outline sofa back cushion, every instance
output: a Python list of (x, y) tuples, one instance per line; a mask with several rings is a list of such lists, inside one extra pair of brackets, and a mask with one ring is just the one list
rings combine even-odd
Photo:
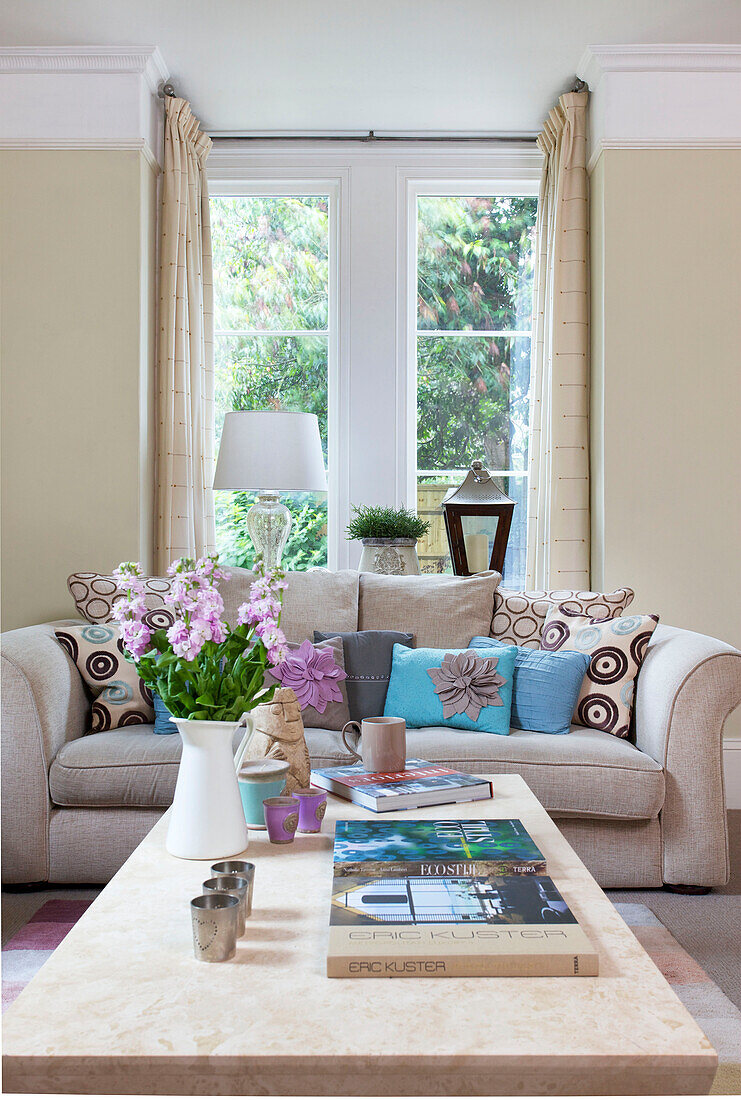
[[(287, 574), (288, 587), (285, 591), (281, 625), (289, 641), (298, 642), (313, 638), (314, 629), (335, 633), (358, 630), (358, 573), (354, 571), (331, 572), (326, 569), (313, 569), (305, 572), (291, 572)], [(114, 576), (91, 572), (73, 573), (68, 579), (68, 587), (79, 614), (89, 622), (106, 623), (112, 620), (112, 605), (118, 590)], [(223, 567), (228, 576), (218, 585), (225, 605), (225, 618), (233, 626), (237, 624), (237, 608), (249, 598), (249, 588), (255, 577), (249, 569)], [(144, 577), (145, 601), (152, 614), (150, 626), (167, 628), (174, 620), (163, 597), (170, 591), (172, 579), (168, 577)], [(156, 614), (159, 610), (162, 622)]]
[[(305, 572), (288, 572), (284, 598), (281, 626), (289, 642), (301, 642), (307, 639), (312, 640), (314, 630), (335, 633), (358, 630), (358, 572), (348, 570), (333, 572), (327, 569), (312, 569)], [(249, 598), (249, 588), (255, 577), (250, 570), (228, 567), (224, 567), (229, 576), (219, 584), (220, 590), (225, 606), (225, 618), (232, 625), (237, 623), (237, 608)]]
[(635, 597), (632, 589), (624, 587), (609, 593), (602, 593), (570, 590), (515, 591), (499, 588), (494, 596), (494, 613), (491, 630), (484, 632), (505, 643), (518, 645), (531, 649), (539, 649), (542, 632), (546, 617), (552, 608), (562, 605), (577, 614), (595, 618), (613, 618), (622, 614)]
[(468, 577), (434, 574), (406, 577), (361, 573), (358, 610), (358, 630), (389, 630), (414, 633), (418, 647), (464, 649), (474, 634), (490, 634), (495, 592), (502, 576), (494, 570)]

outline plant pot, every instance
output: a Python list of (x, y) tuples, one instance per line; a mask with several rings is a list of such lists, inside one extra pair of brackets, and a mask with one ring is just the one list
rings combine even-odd
[(363, 549), (359, 566), (359, 571), (390, 575), (420, 575), (420, 569), (415, 540), (410, 538), (382, 539), (362, 538)]
[[(247, 848), (248, 836), (234, 762), (233, 737), (239, 722), (211, 722), (172, 718), (179, 730), (183, 746), (166, 842), (167, 851), (177, 857), (196, 860), (212, 860), (225, 859), (243, 852)], [(250, 717), (245, 720), (253, 727)]]

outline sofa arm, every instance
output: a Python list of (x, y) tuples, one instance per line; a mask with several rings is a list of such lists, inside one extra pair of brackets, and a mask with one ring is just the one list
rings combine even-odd
[(636, 745), (665, 768), (665, 801), (660, 815), (663, 857), (663, 881), (668, 884), (711, 886), (725, 884), (729, 876), (727, 830), (722, 765), (722, 728), (727, 715), (741, 702), (741, 653), (729, 645), (698, 633), (661, 625), (656, 628), (638, 677), (635, 707)]
[(2, 878), (7, 883), (48, 881), (49, 872), (49, 822), (51, 807), (48, 782), (49, 768), (62, 744), (84, 734), (89, 727), (90, 707), (81, 676), (54, 636), (54, 624), (49, 623), (10, 631), (0, 635), (0, 665), (2, 676), (1, 770), (2, 802)]

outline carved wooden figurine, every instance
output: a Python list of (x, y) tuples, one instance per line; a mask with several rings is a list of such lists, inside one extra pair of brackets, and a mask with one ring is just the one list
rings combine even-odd
[(294, 790), (309, 787), (311, 768), (299, 703), (293, 689), (280, 687), (276, 691), (271, 702), (257, 705), (251, 713), (254, 722), (255, 732), (247, 751), (245, 759), (285, 759), (291, 765), (287, 776), (285, 794), (292, 794)]

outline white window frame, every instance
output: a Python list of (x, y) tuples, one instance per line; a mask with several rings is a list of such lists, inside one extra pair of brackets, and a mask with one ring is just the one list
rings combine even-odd
[(328, 510), (328, 562), (330, 569), (357, 568), (361, 547), (343, 539), (352, 504), (416, 505), (416, 374), (416, 214), (418, 194), (486, 195), (537, 194), (543, 157), (534, 145), (500, 144), (481, 142), (294, 142), (289, 139), (278, 142), (217, 141), (207, 161), (210, 193), (214, 195), (323, 194), (330, 195), (330, 246), (328, 424), (329, 505)]

